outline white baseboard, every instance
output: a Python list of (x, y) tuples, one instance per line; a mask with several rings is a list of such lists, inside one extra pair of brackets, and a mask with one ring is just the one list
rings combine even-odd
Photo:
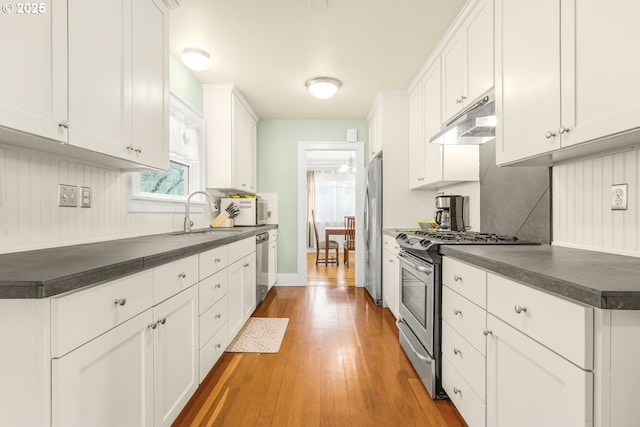
[(298, 273), (285, 273), (283, 274), (278, 274), (277, 280), (274, 286), (306, 286), (306, 280), (304, 277), (301, 281)]

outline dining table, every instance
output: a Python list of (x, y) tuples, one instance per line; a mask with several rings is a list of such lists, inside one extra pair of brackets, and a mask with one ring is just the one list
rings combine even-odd
[(328, 263), (329, 249), (329, 240), (331, 235), (339, 235), (344, 236), (346, 232), (347, 228), (343, 226), (326, 226), (325, 229), (325, 265), (329, 264)]

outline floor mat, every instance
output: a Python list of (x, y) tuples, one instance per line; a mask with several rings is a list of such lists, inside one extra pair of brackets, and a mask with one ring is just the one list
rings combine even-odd
[(228, 352), (269, 353), (276, 353), (278, 352), (288, 324), (289, 318), (270, 318), (250, 317), (236, 337), (231, 343), (226, 350)]

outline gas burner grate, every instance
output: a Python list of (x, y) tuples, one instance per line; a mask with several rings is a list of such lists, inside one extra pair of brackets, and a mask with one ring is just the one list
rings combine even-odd
[(493, 243), (510, 242), (514, 243), (518, 241), (518, 238), (514, 236), (501, 235), (490, 233), (486, 233), (466, 231), (462, 232), (450, 231), (417, 231), (414, 233), (416, 237), (420, 236), (430, 240), (445, 242), (482, 242)]

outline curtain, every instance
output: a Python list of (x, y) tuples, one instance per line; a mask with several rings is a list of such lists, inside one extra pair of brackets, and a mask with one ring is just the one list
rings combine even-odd
[[(320, 240), (324, 240), (324, 231), (327, 226), (344, 226), (344, 216), (355, 216), (355, 173), (351, 172), (343, 173), (333, 170), (319, 170), (313, 173), (313, 190), (314, 188), (313, 208), (315, 212), (315, 218)], [(332, 236), (332, 239), (342, 243), (343, 237), (339, 236)], [(313, 234), (311, 234), (311, 242), (315, 241)]]

